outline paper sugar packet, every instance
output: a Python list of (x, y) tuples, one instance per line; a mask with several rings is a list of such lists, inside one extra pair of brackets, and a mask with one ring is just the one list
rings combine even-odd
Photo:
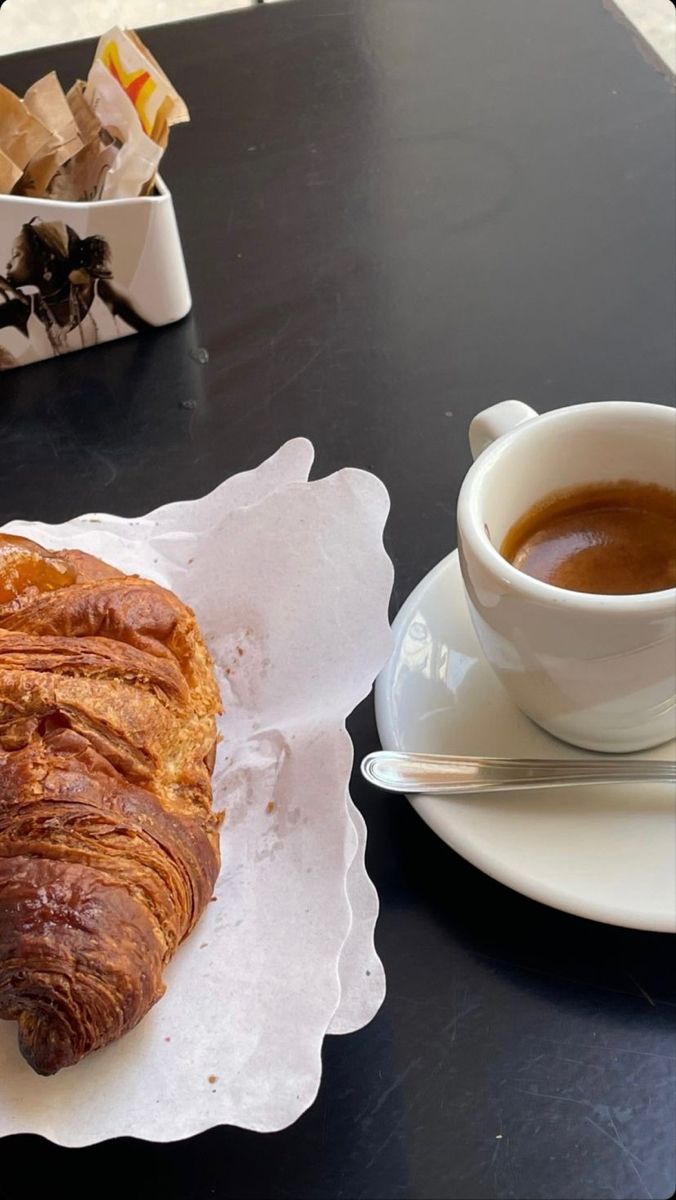
[(0, 151), (21, 173), (33, 157), (50, 139), (52, 131), (33, 115), (20, 99), (0, 83)]
[(28, 196), (42, 196), (48, 193), (49, 185), (60, 166), (68, 161), (82, 149), (82, 143), (74, 115), (56, 75), (52, 72), (29, 88), (24, 97), (23, 104), (25, 109), (45, 127), (51, 131), (50, 137), (28, 163), (16, 187), (18, 193)]

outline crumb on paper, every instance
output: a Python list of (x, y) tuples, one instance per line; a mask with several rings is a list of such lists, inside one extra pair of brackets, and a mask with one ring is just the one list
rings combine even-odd
[(199, 948), (202, 949), (207, 947), (208, 945), (208, 943), (204, 942), (202, 943), (201, 943)]
[(237, 653), (240, 658), (244, 655), (244, 650), (241, 646), (237, 646)]
[(212, 895), (210, 902), (214, 902), (217, 901), (218, 898), (215, 894), (213, 897)]
[(266, 806), (266, 813), (271, 814), (275, 811), (276, 807), (275, 801), (271, 800)]
[(165, 1036), (164, 1040), (168, 1043), (171, 1042), (171, 1036)]
[(218, 1076), (214, 1074), (210, 1074), (208, 1078), (208, 1082), (213, 1085), (214, 1084), (218, 1081)]

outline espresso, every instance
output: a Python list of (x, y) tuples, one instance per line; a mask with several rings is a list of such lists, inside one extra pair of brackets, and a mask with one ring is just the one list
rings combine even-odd
[(656, 485), (627, 481), (592, 484), (551, 495), (532, 507), (508, 532), (501, 547), (501, 554), (523, 573), (555, 586), (572, 591), (603, 594), (629, 594), (646, 593), (676, 587), (676, 492)]

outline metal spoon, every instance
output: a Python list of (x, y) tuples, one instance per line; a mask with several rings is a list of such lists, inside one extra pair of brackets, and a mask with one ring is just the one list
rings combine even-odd
[(551, 787), (562, 787), (609, 782), (622, 783), (645, 781), (676, 783), (676, 762), (607, 756), (586, 760), (521, 759), (431, 755), (390, 751), (368, 753), (361, 765), (362, 773), (367, 780), (383, 789), (399, 793), (455, 794)]

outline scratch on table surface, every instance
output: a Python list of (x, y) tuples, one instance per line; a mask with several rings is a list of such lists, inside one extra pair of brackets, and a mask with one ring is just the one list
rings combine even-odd
[(653, 1200), (652, 1194), (646, 1184), (636, 1164), (642, 1162), (628, 1148), (621, 1140), (612, 1116), (608, 1114), (610, 1122), (615, 1133), (615, 1137), (590, 1117), (586, 1115), (585, 1120), (605, 1136), (618, 1147), (627, 1158), (631, 1167), (644, 1190), (646, 1194), (647, 1200)]
[(59, 459), (59, 449), (50, 430), (46, 430), (47, 439), (51, 447), (54, 458)]
[[(598, 1053), (600, 1051), (605, 1052), (609, 1050), (614, 1054), (620, 1054), (620, 1053), (659, 1058), (664, 1061), (676, 1061), (676, 1056), (658, 1052), (654, 1052), (635, 1049), (623, 1046), (616, 1046), (606, 1047), (601, 1043), (591, 1044), (575, 1042), (577, 1050), (586, 1049), (592, 1050)], [(556, 1039), (543, 1037), (539, 1040), (550, 1042), (556, 1045), (566, 1045), (567, 1043)]]
[[(564, 984), (587, 988), (591, 990), (605, 992), (626, 997), (635, 998), (633, 991), (623, 988), (614, 987), (575, 976), (571, 976), (560, 972), (531, 964), (517, 963), (518, 969), (525, 974), (536, 976), (547, 980), (552, 979), (559, 985)], [(491, 964), (512, 968), (516, 965), (509, 960), (499, 955), (484, 953), (477, 951), (475, 956)], [(660, 1000), (656, 1003), (673, 1006), (673, 1002)]]
[(118, 469), (116, 465), (103, 454), (89, 447), (88, 452), (91, 458), (96, 462), (103, 465), (107, 471), (107, 477), (101, 480), (101, 486), (106, 487), (110, 486), (116, 478), (118, 473)]
[(357, 1119), (362, 1122), (362, 1127), (365, 1129), (369, 1127), (372, 1122), (373, 1117), (377, 1114), (386, 1102), (389, 1097), (401, 1084), (414, 1068), (419, 1067), (422, 1062), (422, 1058), (418, 1057), (410, 1062), (394, 1079), (391, 1083), (382, 1093), (374, 1105), (367, 1110), (363, 1110)]
[(516, 1074), (520, 1074), (528, 1070), (537, 1063), (541, 1061), (545, 1058), (545, 1054), (537, 1054), (527, 1062), (522, 1064), (517, 1070)]
[(467, 1005), (465, 1008), (458, 1012), (442, 1027), (441, 1032), (442, 1035), (452, 1031), (452, 1035), (450, 1041), (452, 1045), (456, 1038), (458, 1025), (462, 1020), (480, 1007), (480, 1001), (475, 1002)]
[(406, 1114), (402, 1114), (382, 1142), (378, 1145), (365, 1167), (365, 1172), (374, 1166), (376, 1162), (383, 1152), (398, 1133)]
[[(607, 1107), (602, 1107), (614, 1132), (615, 1136), (587, 1114), (584, 1119), (615, 1144), (622, 1152), (628, 1160), (638, 1180), (645, 1191), (647, 1200), (653, 1200), (652, 1195), (640, 1173), (637, 1163), (643, 1163), (629, 1149), (622, 1140), (611, 1113)], [(548, 1099), (558, 1102), (571, 1103), (580, 1107), (595, 1108), (598, 1112), (598, 1106), (593, 1106), (589, 1100), (579, 1099), (531, 1090), (519, 1089), (514, 1089), (522, 1094), (532, 1096), (539, 1099)]]
[(547, 1093), (535, 1090), (517, 1088), (513, 1089), (521, 1094), (531, 1096), (535, 1098), (553, 1100), (551, 1101), (570, 1103), (580, 1106), (587, 1107), (592, 1107), (591, 1102), (587, 1100)]
[(631, 973), (627, 971), (627, 975), (639, 992), (654, 1009), (656, 1007), (656, 1003), (647, 991)]
[(283, 321), (282, 323), (269, 339), (269, 349), (274, 349), (279, 342), (291, 323), (291, 317), (289, 314)]
[(270, 391), (267, 398), (269, 400), (276, 396), (301, 377), (324, 351), (328, 344), (329, 339), (321, 342), (301, 366), (294, 371), (289, 377)]
[[(581, 1060), (577, 1058), (555, 1053), (546, 1055), (541, 1053), (529, 1059), (518, 1068), (516, 1074), (520, 1074), (529, 1070), (538, 1063), (546, 1059), (547, 1061), (566, 1062), (586, 1068), (596, 1070), (603, 1070), (602, 1064), (592, 1062), (588, 1060)], [(567, 1043), (557, 1041), (553, 1039), (557, 1045), (567, 1046)]]
[(582, 1066), (588, 1069), (600, 1070), (604, 1069), (602, 1064), (595, 1063), (571, 1057), (560, 1055), (554, 1055), (554, 1059), (557, 1061), (566, 1062)]

